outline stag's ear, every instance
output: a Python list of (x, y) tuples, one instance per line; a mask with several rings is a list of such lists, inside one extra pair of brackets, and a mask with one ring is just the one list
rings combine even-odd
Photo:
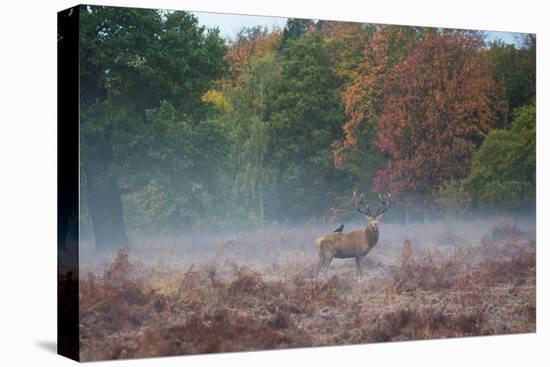
[(384, 214), (383, 212), (382, 214), (378, 215), (379, 216), (375, 219), (380, 220), (383, 218)]

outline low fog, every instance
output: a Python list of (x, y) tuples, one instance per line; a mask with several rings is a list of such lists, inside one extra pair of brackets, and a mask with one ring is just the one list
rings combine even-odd
[[(292, 265), (313, 269), (318, 259), (317, 250), (314, 243), (316, 239), (331, 232), (339, 226), (340, 222), (325, 223), (287, 224), (273, 223), (238, 231), (217, 231), (213, 233), (182, 233), (175, 235), (160, 235), (145, 237), (131, 237), (128, 247), (131, 260), (144, 266), (159, 269), (184, 271), (192, 267), (206, 266), (220, 268), (230, 265), (243, 266), (247, 269), (259, 272), (277, 274), (279, 269)], [(424, 255), (429, 253), (450, 254), (459, 250), (488, 242), (505, 245), (508, 241), (521, 241), (535, 238), (535, 218), (531, 216), (514, 217), (494, 215), (483, 218), (473, 219), (454, 219), (448, 218), (403, 224), (382, 220), (379, 226), (380, 233), (379, 242), (367, 257), (368, 261), (366, 271), (369, 272), (369, 264), (381, 267), (393, 265), (399, 262), (404, 241), (408, 239), (412, 242), (416, 252)], [(80, 251), (80, 272), (101, 272), (114, 260), (115, 252), (94, 252), (93, 239), (81, 240)], [(340, 268), (353, 270), (353, 259), (335, 259), (331, 265), (331, 269)], [(357, 220), (350, 223), (345, 223), (344, 233), (365, 228), (368, 221)]]

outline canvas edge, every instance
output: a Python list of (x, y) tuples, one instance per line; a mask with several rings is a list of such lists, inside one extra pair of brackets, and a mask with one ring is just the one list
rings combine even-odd
[(79, 299), (78, 295), (79, 277), (79, 153), (79, 35), (80, 4), (57, 12), (57, 170), (57, 289), (57, 354), (64, 356), (73, 360), (80, 361)]

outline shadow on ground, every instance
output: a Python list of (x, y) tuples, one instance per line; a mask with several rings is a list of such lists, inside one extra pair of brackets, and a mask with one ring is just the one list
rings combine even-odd
[(36, 344), (47, 351), (52, 353), (57, 354), (57, 343), (54, 341), (37, 341)]

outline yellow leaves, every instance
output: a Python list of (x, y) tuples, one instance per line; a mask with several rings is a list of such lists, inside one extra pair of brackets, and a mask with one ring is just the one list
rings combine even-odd
[(225, 95), (221, 92), (213, 89), (211, 89), (204, 94), (201, 98), (202, 102), (213, 104), (221, 112), (225, 112), (229, 110), (230, 105), (228, 100)]

